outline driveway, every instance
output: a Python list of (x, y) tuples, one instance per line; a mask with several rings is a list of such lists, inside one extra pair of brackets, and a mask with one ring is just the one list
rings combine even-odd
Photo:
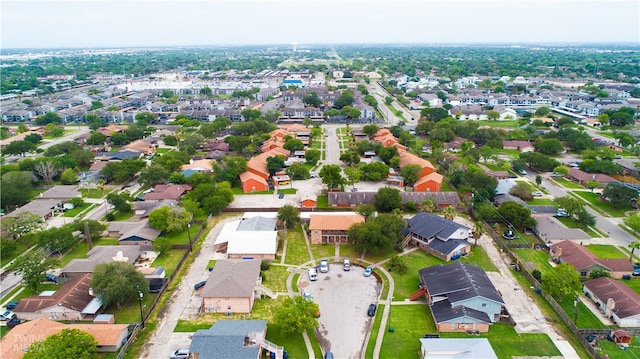
[(377, 302), (381, 288), (374, 276), (364, 277), (364, 268), (352, 265), (351, 271), (344, 272), (341, 264), (330, 264), (330, 269), (328, 273), (318, 273), (318, 281), (310, 282), (307, 275), (302, 276), (298, 286), (300, 290), (310, 292), (315, 302), (319, 304), (321, 315), (319, 319), (318, 338), (320, 344), (325, 352), (331, 351), (336, 358), (361, 358), (366, 336), (372, 324), (372, 319), (366, 315), (369, 304)]

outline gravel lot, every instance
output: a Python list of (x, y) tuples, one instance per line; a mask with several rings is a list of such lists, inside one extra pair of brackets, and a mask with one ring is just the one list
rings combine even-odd
[(319, 319), (319, 332), (318, 339), (325, 352), (331, 351), (336, 358), (360, 358), (366, 336), (372, 324), (372, 319), (366, 315), (369, 304), (377, 302), (381, 287), (374, 276), (364, 277), (364, 268), (352, 265), (351, 271), (344, 272), (341, 264), (330, 264), (330, 269), (328, 273), (318, 273), (318, 281), (310, 282), (307, 275), (302, 276), (299, 285), (300, 290), (310, 292), (315, 302), (319, 304), (321, 315)]

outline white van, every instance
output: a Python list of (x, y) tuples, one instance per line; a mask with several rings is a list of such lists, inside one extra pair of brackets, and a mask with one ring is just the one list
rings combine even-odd
[(315, 268), (311, 268), (308, 270), (309, 278), (311, 281), (315, 281), (318, 279), (317, 270)]

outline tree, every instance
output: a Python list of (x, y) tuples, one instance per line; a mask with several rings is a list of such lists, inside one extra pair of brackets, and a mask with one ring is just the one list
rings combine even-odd
[(39, 359), (43, 358), (52, 359), (65, 359), (69, 358), (86, 359), (94, 359), (98, 357), (97, 350), (98, 341), (90, 334), (84, 331), (77, 329), (64, 329), (60, 332), (48, 336), (45, 340), (36, 342), (32, 344), (22, 358), (27, 359)]
[(167, 135), (162, 137), (163, 139), (164, 144), (167, 146), (177, 146), (178, 144), (178, 138), (175, 136)]
[(632, 203), (634, 203), (638, 196), (638, 192), (634, 189), (620, 184), (610, 183), (603, 189), (602, 196), (608, 200), (612, 205), (619, 207), (624, 207), (631, 206)]
[(62, 172), (62, 173), (60, 177), (61, 182), (65, 185), (69, 185), (76, 184), (78, 181), (78, 176), (77, 172), (70, 168), (69, 168)]
[(594, 216), (585, 209), (587, 208), (582, 208), (582, 209), (575, 213), (574, 220), (583, 228), (590, 227), (588, 226), (593, 226), (596, 224), (596, 220)]
[(433, 199), (434, 198), (426, 198), (419, 206), (420, 210), (424, 212), (431, 213), (436, 209), (437, 205)]
[(530, 201), (533, 197), (530, 188), (526, 183), (518, 182), (520, 183), (516, 183), (509, 191), (509, 194), (516, 196), (525, 201)]
[(572, 297), (582, 287), (579, 274), (572, 265), (565, 263), (558, 264), (550, 270), (544, 273), (542, 277), (542, 289), (560, 301), (561, 301), (566, 297)]
[(640, 241), (637, 240), (630, 243), (629, 244), (629, 248), (631, 249), (630, 258), (630, 262), (634, 261), (633, 260), (634, 251), (637, 249), (640, 249)]
[(321, 158), (321, 152), (318, 150), (314, 149), (310, 149), (305, 152), (305, 157), (306, 163), (311, 164), (309, 165), (315, 166), (320, 158)]
[(289, 139), (284, 143), (283, 148), (288, 150), (291, 151), (303, 150), (304, 149), (304, 145), (302, 141), (298, 139), (292, 138), (293, 139)]
[(420, 172), (422, 171), (422, 167), (420, 165), (416, 164), (411, 164), (404, 166), (400, 171), (400, 176), (404, 178), (405, 184), (405, 185), (410, 186), (411, 186), (418, 180)]
[(128, 201), (128, 197), (124, 194), (113, 193), (109, 193), (106, 198), (108, 203), (112, 205), (117, 212), (122, 213), (128, 213), (132, 212), (132, 206)]
[(154, 122), (156, 118), (156, 115), (150, 112), (140, 112), (135, 115), (136, 124), (141, 127), (143, 128)]
[(346, 183), (351, 185), (355, 187), (355, 183), (356, 184), (361, 181), (360, 180), (362, 176), (362, 171), (361, 171), (357, 168), (349, 166), (344, 169), (344, 172), (347, 178)]
[(62, 227), (52, 227), (35, 234), (36, 241), (40, 247), (50, 252), (57, 252), (62, 253), (74, 245), (77, 241), (73, 234), (73, 230), (70, 225), (67, 225)]
[(639, 231), (640, 233), (640, 212), (636, 212), (632, 214), (623, 219), (624, 224), (634, 231), (637, 235)]
[(177, 232), (183, 230), (187, 225), (191, 219), (192, 215), (183, 208), (181, 207), (172, 207), (164, 206), (151, 212), (149, 216), (149, 225), (154, 228), (163, 232)]
[(158, 256), (162, 256), (167, 253), (171, 250), (172, 246), (171, 240), (169, 238), (160, 236), (153, 241), (152, 245), (153, 251), (158, 253)]
[(36, 133), (32, 133), (24, 137), (24, 140), (32, 143), (36, 145), (38, 145), (42, 140), (42, 136)]
[(362, 131), (370, 137), (368, 138), (373, 138), (374, 135), (378, 132), (379, 128), (376, 124), (371, 124), (363, 126)]
[(32, 232), (36, 232), (44, 228), (45, 224), (42, 216), (29, 212), (21, 212), (14, 217), (4, 218), (2, 221), (2, 230), (11, 238), (15, 240), (24, 235)]
[(268, 157), (267, 160), (267, 168), (269, 172), (272, 176), (279, 170), (284, 167), (285, 161), (283, 156), (282, 155), (278, 155), (276, 156)]
[(132, 298), (137, 298), (139, 292), (146, 293), (148, 288), (147, 282), (143, 274), (137, 270), (135, 266), (126, 262), (115, 261), (115, 262), (97, 264), (94, 268), (91, 285), (94, 291), (101, 300), (105, 308), (113, 304), (120, 308), (123, 303)]
[(389, 166), (381, 162), (373, 162), (363, 166), (360, 168), (363, 173), (364, 179), (368, 181), (379, 181), (387, 177), (389, 173)]
[(379, 189), (374, 197), (374, 205), (378, 211), (385, 212), (390, 212), (396, 209), (400, 209), (402, 205), (402, 198), (398, 189), (389, 187), (384, 187)]
[(494, 110), (491, 110), (487, 112), (487, 116), (489, 120), (494, 121), (498, 120), (500, 116), (500, 114), (499, 112)]
[(33, 166), (33, 171), (36, 176), (42, 179), (45, 184), (48, 184), (52, 182), (54, 177), (57, 176), (60, 171), (58, 167), (51, 161), (40, 161)]
[(361, 204), (356, 207), (356, 208), (355, 212), (361, 215), (366, 219), (364, 220), (369, 220), (371, 217), (376, 211), (375, 207), (371, 204)]
[(22, 276), (22, 281), (25, 286), (33, 290), (34, 292), (39, 293), (40, 285), (44, 278), (46, 272), (54, 268), (59, 265), (59, 261), (55, 258), (47, 257), (41, 250), (32, 250), (28, 255), (24, 255), (19, 257), (15, 260), (13, 268), (14, 268), (15, 272)]
[(602, 184), (602, 182), (594, 180), (588, 180), (586, 183), (588, 188), (590, 188), (593, 193), (594, 189), (600, 187)]
[(402, 240), (400, 232), (406, 225), (401, 216), (394, 214), (385, 213), (369, 219), (363, 223), (356, 223), (349, 228), (347, 232), (349, 236), (349, 242), (355, 246), (358, 251), (365, 251), (373, 253), (383, 253), (392, 248)]
[(511, 201), (501, 203), (497, 210), (500, 215), (507, 221), (512, 225), (519, 228), (523, 228), (527, 227), (530, 228), (534, 227), (537, 222), (531, 215), (531, 211), (526, 207), (519, 203)]
[(288, 176), (289, 175), (291, 179), (302, 179), (300, 180), (308, 179), (310, 175), (309, 171), (305, 165), (300, 163), (294, 163), (285, 170)]
[(451, 206), (447, 206), (443, 211), (443, 214), (444, 218), (451, 221), (455, 219), (456, 215), (456, 211), (455, 207)]
[(474, 238), (474, 246), (478, 245), (477, 244), (477, 240), (486, 232), (484, 225), (482, 221), (476, 221), (472, 229), (472, 234)]
[(341, 109), (346, 106), (350, 106), (353, 104), (354, 100), (353, 93), (350, 91), (344, 91), (334, 102), (334, 107), (338, 109)]
[(88, 138), (87, 137), (86, 143), (89, 145), (102, 145), (106, 142), (107, 138), (105, 135), (100, 132), (95, 131), (97, 132), (92, 132)]
[(142, 170), (138, 182), (144, 185), (148, 186), (152, 186), (158, 184), (165, 183), (169, 177), (169, 173), (166, 169), (161, 166), (157, 164), (152, 164)]
[(88, 233), (92, 240), (97, 240), (101, 237), (103, 232), (107, 229), (107, 226), (96, 220), (84, 219), (86, 220), (79, 220), (75, 221), (70, 225), (73, 231), (79, 231), (83, 233), (86, 239), (87, 232), (86, 234), (85, 229), (88, 228), (89, 233)]
[(112, 135), (110, 139), (110, 142), (114, 145), (118, 146), (125, 145), (131, 142), (130, 140), (125, 133), (120, 132)]
[(14, 141), (3, 147), (2, 153), (8, 155), (17, 155), (22, 156), (26, 153), (35, 151), (37, 147), (33, 142), (25, 141)]
[(328, 189), (332, 189), (338, 187), (344, 183), (344, 179), (341, 174), (341, 168), (337, 165), (333, 164), (329, 164), (323, 166), (318, 175), (322, 180), (323, 184), (327, 185)]
[(319, 107), (323, 104), (322, 99), (321, 99), (317, 96), (316, 92), (310, 92), (305, 96), (304, 96), (302, 100), (304, 104), (314, 107)]
[(278, 211), (278, 219), (284, 223), (287, 228), (292, 228), (297, 225), (300, 221), (300, 210), (295, 207), (289, 204), (288, 204), (281, 207)]
[(562, 143), (558, 139), (554, 138), (548, 138), (536, 143), (535, 146), (536, 150), (543, 154), (548, 155), (556, 155), (564, 151), (565, 149)]
[(62, 123), (62, 120), (60, 116), (55, 112), (48, 112), (43, 115), (36, 117), (35, 122), (37, 125), (42, 126), (46, 125), (50, 123), (58, 124)]
[(275, 316), (275, 321), (282, 330), (288, 334), (298, 334), (312, 330), (317, 326), (317, 321), (316, 317), (319, 310), (318, 304), (307, 300), (301, 296), (295, 296), (294, 298), (286, 297), (281, 307), (277, 309)]

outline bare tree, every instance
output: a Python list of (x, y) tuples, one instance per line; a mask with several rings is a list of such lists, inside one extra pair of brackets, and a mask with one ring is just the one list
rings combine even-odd
[(33, 168), (33, 171), (35, 175), (43, 180), (45, 184), (51, 183), (53, 179), (60, 171), (53, 162), (47, 161), (42, 161), (35, 164)]

